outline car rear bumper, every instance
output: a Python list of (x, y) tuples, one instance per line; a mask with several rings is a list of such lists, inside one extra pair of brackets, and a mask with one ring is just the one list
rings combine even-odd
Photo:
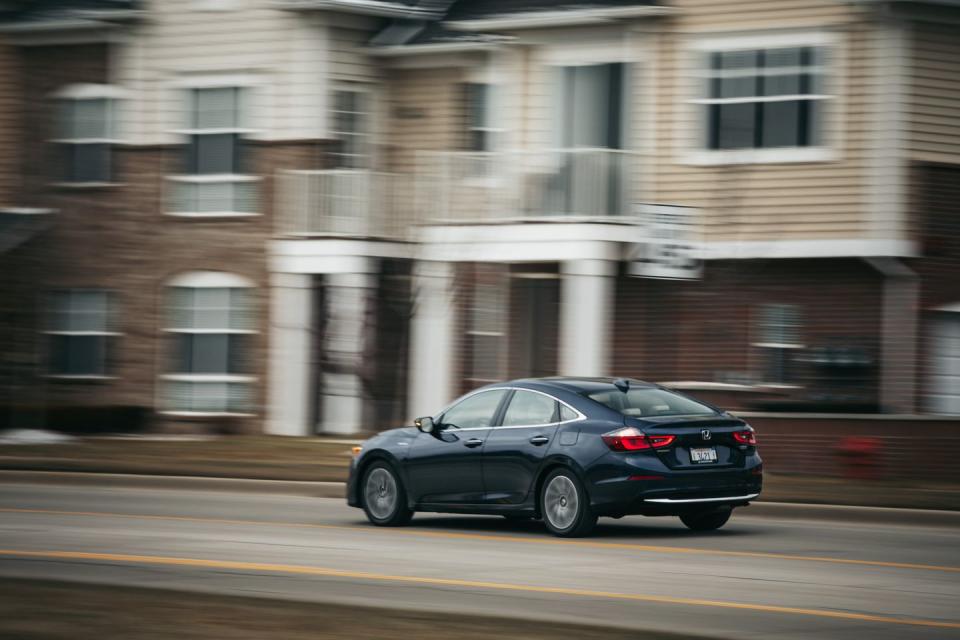
[(748, 458), (744, 467), (723, 467), (682, 470), (670, 469), (654, 456), (610, 456), (588, 474), (588, 488), (593, 509), (600, 515), (675, 515), (706, 507), (723, 505), (742, 506), (757, 498), (762, 490), (762, 462), (756, 454)]

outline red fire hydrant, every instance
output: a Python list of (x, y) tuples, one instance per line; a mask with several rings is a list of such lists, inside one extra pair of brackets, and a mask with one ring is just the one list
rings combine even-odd
[(882, 447), (881, 439), (873, 437), (850, 436), (841, 439), (837, 447), (837, 451), (842, 463), (844, 477), (852, 479), (874, 480), (879, 478), (880, 472), (880, 455)]

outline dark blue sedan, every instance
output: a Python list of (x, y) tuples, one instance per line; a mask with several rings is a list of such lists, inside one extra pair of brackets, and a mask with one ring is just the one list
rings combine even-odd
[(656, 385), (630, 379), (594, 378), (547, 378), (519, 380), (489, 385), (461, 397), (434, 416), (416, 419), (414, 427), (389, 430), (367, 440), (352, 462), (347, 489), (348, 505), (363, 508), (370, 522), (382, 526), (406, 525), (416, 511), (503, 515), (510, 519), (542, 519), (548, 530), (561, 537), (589, 535), (600, 515), (617, 518), (627, 515), (677, 516), (692, 530), (713, 530), (725, 525), (734, 507), (746, 505), (761, 492), (762, 470), (755, 432), (746, 422), (705, 403)]

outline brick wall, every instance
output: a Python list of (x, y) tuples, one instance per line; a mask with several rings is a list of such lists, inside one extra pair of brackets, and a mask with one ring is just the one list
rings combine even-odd
[[(622, 276), (617, 280), (613, 341), (613, 372), (622, 375), (657, 381), (765, 382), (763, 351), (751, 345), (760, 339), (756, 336), (757, 308), (764, 303), (797, 305), (801, 319), (800, 339), (806, 349), (794, 351), (789, 383), (803, 388), (789, 393), (797, 400), (813, 403), (827, 401), (828, 394), (855, 396), (857, 404), (868, 405), (877, 403), (882, 289), (881, 276), (861, 260), (745, 260), (707, 263), (701, 280), (681, 281), (655, 280)], [(856, 371), (836, 371), (803, 361), (805, 351), (820, 346), (860, 347), (872, 360), (870, 365)]]
[(956, 463), (960, 450), (960, 420), (907, 417), (847, 416), (801, 416), (740, 413), (757, 431), (765, 470), (770, 472), (838, 476), (857, 472), (850, 456), (840, 453), (849, 438), (867, 438), (874, 441), (877, 447), (875, 456), (858, 457), (859, 461), (874, 460), (876, 464), (860, 470), (879, 479), (894, 480), (907, 477), (912, 481), (960, 481), (960, 467)]
[(18, 62), (15, 48), (0, 41), (0, 207), (15, 206), (19, 182), (18, 159), (19, 139), (21, 131), (19, 124), (21, 100), (17, 87), (19, 79)]
[[(64, 84), (106, 82), (106, 48), (102, 44), (65, 47), (32, 47), (19, 50), (22, 63), (21, 87), (31, 106), (24, 115), (23, 129), (30, 132), (20, 169), (30, 187), (30, 203), (54, 209), (53, 225), (29, 243), (0, 258), (3, 315), (1, 335), (4, 349), (12, 349), (23, 366), (18, 368), (19, 386), (31, 389), (27, 395), (8, 392), (4, 401), (34, 406), (136, 406), (157, 408), (160, 392), (158, 376), (168, 370), (171, 346), (164, 332), (166, 282), (178, 274), (195, 270), (231, 272), (256, 284), (253, 300), (257, 330), (247, 349), (248, 371), (258, 379), (252, 392), (257, 416), (231, 422), (228, 427), (242, 431), (260, 431), (265, 403), (269, 297), (266, 249), (273, 230), (274, 175), (278, 170), (320, 168), (327, 160), (327, 143), (320, 141), (251, 142), (247, 145), (252, 173), (263, 177), (259, 185), (260, 216), (214, 219), (173, 217), (164, 213), (164, 176), (181, 173), (182, 146), (121, 146), (114, 149), (115, 185), (91, 188), (52, 186), (57, 177), (43, 149), (56, 121), (50, 95)], [(49, 379), (43, 325), (42, 298), (46, 290), (78, 287), (106, 288), (114, 292), (119, 334), (110, 353), (108, 380), (85, 381)], [(156, 429), (193, 430), (218, 426), (205, 419), (188, 421), (157, 414), (152, 421)]]

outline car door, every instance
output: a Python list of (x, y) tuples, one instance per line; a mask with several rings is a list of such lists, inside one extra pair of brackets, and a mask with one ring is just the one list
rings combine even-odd
[(537, 472), (556, 434), (561, 419), (561, 408), (569, 418), (572, 411), (547, 394), (518, 388), (509, 399), (499, 424), (490, 431), (483, 453), (483, 476), (486, 493), (484, 499), (486, 503), (505, 504), (519, 504), (525, 500), (532, 489)]
[(492, 389), (469, 395), (447, 409), (437, 420), (439, 427), (433, 434), (420, 433), (412, 445), (405, 465), (411, 492), (417, 502), (439, 504), (479, 504), (483, 499), (482, 451), (493, 422), (509, 389)]

